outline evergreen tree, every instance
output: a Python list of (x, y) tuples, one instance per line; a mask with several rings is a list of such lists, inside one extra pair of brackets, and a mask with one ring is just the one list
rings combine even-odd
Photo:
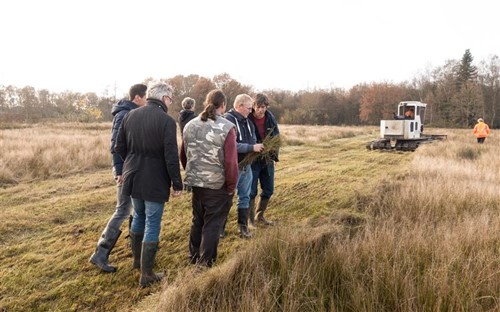
[(469, 49), (466, 49), (461, 61), (458, 65), (457, 72), (457, 86), (459, 90), (466, 82), (471, 81), (475, 81), (477, 77), (477, 67), (472, 65), (473, 57)]

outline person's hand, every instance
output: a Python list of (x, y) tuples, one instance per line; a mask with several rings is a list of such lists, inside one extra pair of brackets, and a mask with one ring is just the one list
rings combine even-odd
[(115, 180), (117, 185), (118, 186), (122, 186), (124, 181), (124, 179), (122, 175), (118, 175), (120, 176), (116, 176)]
[(182, 190), (174, 190), (172, 194), (172, 197), (178, 197), (182, 194)]
[(252, 146), (254, 147), (253, 148), (254, 152), (260, 153), (261, 152), (264, 150), (264, 145), (262, 144), (256, 144)]

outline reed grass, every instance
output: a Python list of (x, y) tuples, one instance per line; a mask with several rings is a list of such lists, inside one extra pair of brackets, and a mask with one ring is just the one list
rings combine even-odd
[(110, 144), (110, 123), (102, 124), (79, 124), (75, 123), (53, 124), (44, 124), (25, 125), (0, 130), (0, 148), (2, 152), (0, 156), (0, 186), (19, 183), (34, 180), (41, 180), (52, 177), (60, 177), (82, 172), (111, 167), (111, 157), (109, 152)]

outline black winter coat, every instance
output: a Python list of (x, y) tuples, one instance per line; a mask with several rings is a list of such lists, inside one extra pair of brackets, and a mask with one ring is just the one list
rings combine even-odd
[(179, 123), (181, 134), (182, 135), (184, 127), (188, 122), (196, 117), (196, 115), (193, 111), (184, 109), (180, 111), (178, 120), (179, 122)]
[(124, 182), (122, 193), (138, 199), (155, 202), (167, 202), (169, 198), (171, 185), (175, 191), (183, 189), (180, 171), (175, 120), (167, 114), (167, 108), (162, 101), (154, 99), (148, 99), (146, 105), (130, 112), (123, 120), (118, 136), (115, 149), (125, 161), (123, 171)]

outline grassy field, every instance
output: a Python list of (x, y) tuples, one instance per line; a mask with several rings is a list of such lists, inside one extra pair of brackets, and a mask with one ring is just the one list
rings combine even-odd
[[(500, 308), (499, 256), (500, 158), (498, 139), (495, 133), (483, 147), (476, 144), (467, 130), (447, 130), (448, 141), (424, 145), (414, 153), (390, 153), (365, 150), (365, 143), (377, 135), (376, 128), (281, 126), (285, 144), (276, 168), (276, 191), (269, 206), (269, 219), (279, 220), (278, 226), (266, 229), (257, 228), (255, 240), (243, 241), (237, 237), (235, 209), (231, 210), (228, 227), (229, 234), (219, 245), (220, 256), (216, 267), (204, 273), (195, 273), (187, 263), (187, 248), (190, 219), (190, 197), (185, 194), (167, 204), (162, 224), (160, 248), (157, 258), (157, 269), (168, 273), (165, 283), (145, 289), (138, 287), (138, 273), (131, 270), (131, 256), (126, 239), (120, 238), (110, 260), (120, 268), (116, 274), (103, 274), (87, 262), (98, 237), (114, 208), (115, 190), (109, 166), (109, 124), (31, 125), (0, 131), (0, 185), (0, 215), (4, 221), (0, 225), (0, 311), (128, 311), (359, 311), (492, 310)], [(47, 155), (35, 161), (36, 155)]]

